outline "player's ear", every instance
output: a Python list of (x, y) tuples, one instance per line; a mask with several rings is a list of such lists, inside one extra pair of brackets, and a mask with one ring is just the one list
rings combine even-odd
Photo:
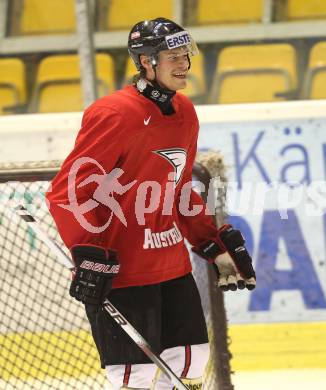
[(145, 69), (146, 73), (146, 78), (150, 80), (151, 80), (155, 77), (152, 64), (151, 63), (150, 57), (143, 55), (140, 56), (140, 61), (143, 68)]
[(149, 70), (151, 67), (150, 59), (149, 57), (144, 55), (140, 55), (140, 61), (142, 66), (147, 70)]

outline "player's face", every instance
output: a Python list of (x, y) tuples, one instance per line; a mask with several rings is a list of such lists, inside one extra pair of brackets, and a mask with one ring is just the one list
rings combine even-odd
[[(159, 54), (159, 61), (156, 67), (156, 80), (162, 87), (167, 88), (174, 91), (185, 88), (187, 85), (187, 76), (189, 64), (188, 62), (187, 53), (182, 47), (177, 49), (161, 51)], [(155, 78), (155, 74), (152, 66), (147, 64), (146, 68), (147, 70), (147, 76), (149, 80), (153, 80)]]
[(177, 49), (161, 51), (159, 54), (159, 60), (158, 64), (156, 68), (156, 77), (159, 84), (163, 87), (167, 88), (171, 90), (177, 90), (186, 88), (187, 84), (187, 76), (189, 64), (187, 55), (187, 51), (182, 48)]

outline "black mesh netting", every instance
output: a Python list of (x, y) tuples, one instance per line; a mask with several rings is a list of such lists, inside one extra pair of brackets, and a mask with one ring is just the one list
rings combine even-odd
[(24, 183), (20, 182), (0, 183), (1, 193), (0, 228), (0, 347), (0, 388), (8, 389), (103, 389), (105, 381), (104, 371), (100, 369), (97, 353), (90, 335), (89, 328), (82, 305), (70, 298), (67, 292), (70, 284), (70, 271), (59, 264), (49, 250), (19, 218), (10, 210), (17, 204), (23, 204), (38, 220), (43, 229), (52, 237), (58, 239), (57, 233), (44, 202), (44, 192), (48, 186), (47, 182)]

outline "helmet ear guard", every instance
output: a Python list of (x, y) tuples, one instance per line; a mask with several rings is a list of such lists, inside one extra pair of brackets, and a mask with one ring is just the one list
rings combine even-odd
[[(147, 62), (150, 63), (154, 70), (155, 70), (156, 67), (158, 63), (158, 56), (154, 55), (150, 55), (152, 56), (147, 56)], [(143, 66), (141, 62), (140, 57), (143, 54), (140, 54), (139, 57), (139, 69), (137, 65), (137, 69), (140, 73), (140, 76), (144, 78), (146, 78), (146, 70), (144, 66)]]
[(152, 66), (154, 67), (157, 66), (158, 62), (158, 57), (156, 54), (154, 57), (154, 55), (150, 57), (150, 61)]
[(159, 60), (158, 59), (158, 55), (154, 55), (154, 54), (150, 56), (147, 56), (148, 60), (148, 64), (149, 63), (154, 67), (158, 64)]

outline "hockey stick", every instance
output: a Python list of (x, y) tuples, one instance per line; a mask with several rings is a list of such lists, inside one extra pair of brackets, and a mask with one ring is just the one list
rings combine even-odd
[[(167, 364), (157, 355), (153, 351), (150, 345), (115, 307), (107, 298), (103, 303), (103, 307), (109, 314), (122, 328), (137, 345), (168, 378), (177, 389), (184, 390), (188, 390), (188, 387), (184, 385), (181, 381), (173, 372)], [(34, 217), (28, 212), (26, 208), (20, 205), (14, 208), (15, 213), (19, 215), (42, 241), (46, 244), (57, 257), (61, 264), (72, 270), (74, 267), (72, 261), (65, 253), (57, 243), (57, 242), (50, 238), (46, 232), (40, 227)]]

